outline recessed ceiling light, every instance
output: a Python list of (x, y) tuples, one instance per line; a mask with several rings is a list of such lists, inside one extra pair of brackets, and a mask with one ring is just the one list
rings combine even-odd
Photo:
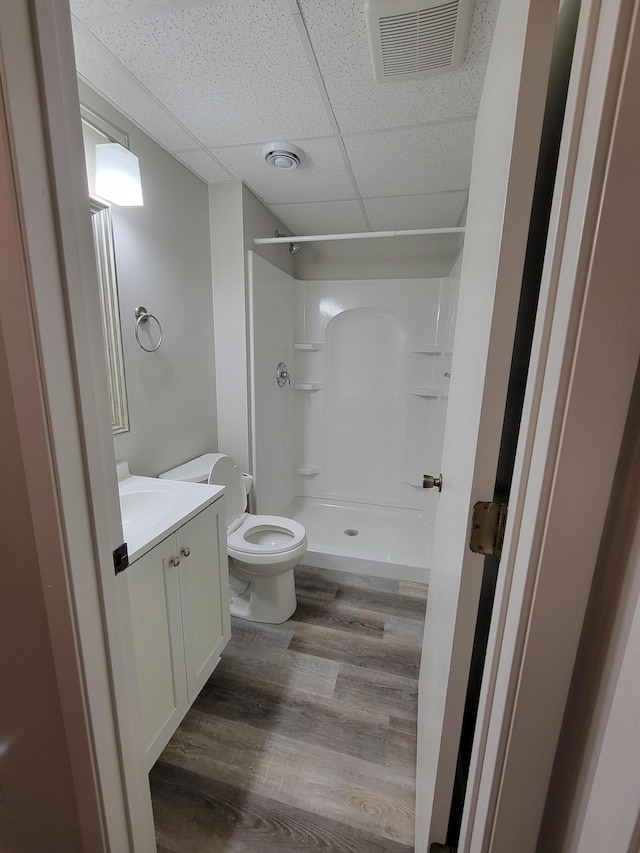
[(293, 144), (285, 142), (274, 142), (263, 146), (262, 152), (266, 162), (275, 168), (282, 170), (291, 170), (296, 168), (301, 164), (304, 159), (304, 152), (297, 146)]

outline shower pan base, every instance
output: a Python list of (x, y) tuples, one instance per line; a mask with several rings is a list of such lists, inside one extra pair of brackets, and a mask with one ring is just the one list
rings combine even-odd
[(330, 501), (306, 497), (296, 497), (282, 514), (304, 524), (307, 533), (308, 549), (301, 562), (306, 566), (324, 568), (398, 580), (424, 583), (428, 582), (433, 525), (427, 513), (415, 510), (342, 501)]

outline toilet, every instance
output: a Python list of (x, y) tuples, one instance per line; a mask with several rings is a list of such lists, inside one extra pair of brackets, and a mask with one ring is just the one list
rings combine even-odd
[(254, 515), (247, 513), (247, 491), (244, 484), (252, 478), (243, 474), (234, 460), (224, 454), (210, 452), (162, 474), (160, 478), (225, 486), (225, 494), (230, 586), (231, 615), (252, 621), (277, 624), (286, 621), (295, 611), (297, 606), (293, 570), (307, 550), (306, 530), (300, 523), (285, 517), (265, 515)]

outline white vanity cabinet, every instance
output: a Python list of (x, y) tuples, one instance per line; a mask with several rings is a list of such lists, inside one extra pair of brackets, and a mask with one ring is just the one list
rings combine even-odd
[(153, 765), (217, 664), (230, 636), (226, 528), (224, 500), (220, 498), (208, 506), (129, 566), (127, 571), (134, 640), (134, 654), (139, 690), (145, 752), (148, 770)]

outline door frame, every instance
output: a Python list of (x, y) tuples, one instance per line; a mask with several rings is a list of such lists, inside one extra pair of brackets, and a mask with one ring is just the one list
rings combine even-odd
[[(115, 577), (112, 552), (123, 540), (119, 505), (94, 247), (90, 221), (86, 178), (77, 164), (85, 162), (68, 0), (14, 0), (0, 4), (0, 72), (7, 139), (5, 157), (14, 185), (0, 199), (6, 217), (15, 223), (15, 250), (23, 260), (23, 275), (0, 302), (1, 320), (7, 335), (7, 354), (31, 501), (38, 511), (34, 516), (34, 538), (40, 550), (42, 585), (84, 845), (86, 850), (151, 851), (156, 849), (149, 787), (141, 744), (142, 729), (131, 654), (132, 640), (126, 573)], [(26, 400), (24, 387), (33, 389)]]
[(493, 499), (526, 256), (554, 41), (558, 18), (558, 2), (520, 1), (500, 5), (477, 118), (455, 333), (453, 361), (442, 458), (444, 488), (438, 503), (432, 552), (432, 564), (419, 679), (416, 787), (416, 849), (423, 852), (431, 842), (444, 842), (447, 837), (484, 568), (484, 557), (472, 554), (467, 545), (472, 504)]
[[(124, 587), (114, 579), (110, 552), (121, 534), (117, 512), (117, 496), (111, 436), (101, 424), (109, 423), (103, 358), (89, 330), (99, 328), (99, 307), (91, 295), (93, 246), (88, 220), (84, 223), (84, 186), (75, 166), (82, 161), (79, 117), (68, 0), (14, 0), (0, 6), (0, 45), (2, 50), (4, 98), (13, 142), (12, 159), (28, 275), (21, 282), (28, 311), (16, 318), (16, 326), (36, 342), (37, 360), (14, 338), (8, 342), (15, 381), (26, 375), (42, 393), (41, 401), (21, 418), (24, 452), (43, 450), (29, 424), (37, 423), (45, 437), (52, 468), (24, 467), (33, 489), (48, 483), (53, 497), (47, 513), (34, 519), (36, 541), (51, 540), (52, 519), (64, 561), (43, 574), (43, 589), (54, 579), (62, 593), (47, 609), (67, 732), (86, 838), (103, 840), (89, 849), (154, 850), (155, 844), (146, 775), (136, 763), (137, 709), (131, 689), (133, 674), (127, 651), (127, 619), (121, 620)], [(602, 319), (585, 262), (590, 232), (608, 239), (594, 219), (599, 207), (595, 195), (607, 158), (578, 159), (587, 141), (595, 136), (599, 153), (608, 148), (610, 115), (584, 112), (585, 119), (572, 128), (571, 152), (582, 171), (576, 170), (575, 193), (580, 189), (578, 175), (585, 176), (589, 192), (586, 208), (564, 197), (556, 212), (556, 244), (548, 275), (557, 283), (554, 318), (546, 314), (536, 342), (535, 386), (525, 407), (522, 444), (517, 467), (523, 480), (521, 522), (516, 529), (513, 512), (505, 555), (501, 605), (492, 631), (491, 692), (484, 688), (477, 742), (469, 781), (477, 792), (474, 813), (465, 818), (469, 850), (487, 850), (487, 827), (500, 830), (504, 788), (493, 783), (514, 779), (509, 762), (517, 743), (506, 735), (517, 725), (527, 687), (539, 684), (539, 674), (526, 666), (534, 642), (545, 638), (544, 619), (554, 619), (555, 605), (549, 596), (533, 596), (553, 554), (550, 539), (546, 497), (568, 499), (562, 488), (569, 474), (562, 464), (572, 416), (582, 413), (578, 391), (581, 348), (593, 330), (588, 321)], [(622, 0), (611, 0), (590, 34), (601, 51), (582, 57), (584, 78), (602, 100), (609, 71), (619, 62), (621, 33), (603, 47), (612, 6), (629, 8)], [(552, 662), (558, 691), (552, 717), (561, 719), (582, 619), (575, 614), (572, 638), (555, 646)], [(604, 376), (635, 373), (637, 353), (622, 345), (601, 351), (601, 369)], [(589, 434), (608, 464), (619, 448), (620, 412), (626, 409), (624, 387), (616, 396), (616, 422), (606, 437)], [(597, 550), (595, 522), (583, 572), (575, 574), (573, 587), (586, 599), (590, 582), (588, 567)], [(611, 483), (605, 477), (596, 516), (604, 518)], [(573, 293), (568, 267), (580, 274), (580, 293)], [(540, 545), (538, 564), (528, 571), (534, 541)], [(540, 726), (551, 743), (553, 725)], [(562, 338), (562, 323), (572, 336)], [(597, 17), (596, 0), (588, 8)]]
[(477, 851), (534, 853), (609, 502), (640, 352), (640, 295), (632, 285), (640, 260), (637, 237), (632, 234), (639, 185), (628, 172), (640, 139), (634, 96), (640, 75), (640, 33), (638, 25), (639, 0), (583, 3), (578, 29), (540, 299), (510, 505), (510, 514), (493, 616), (458, 853)]

